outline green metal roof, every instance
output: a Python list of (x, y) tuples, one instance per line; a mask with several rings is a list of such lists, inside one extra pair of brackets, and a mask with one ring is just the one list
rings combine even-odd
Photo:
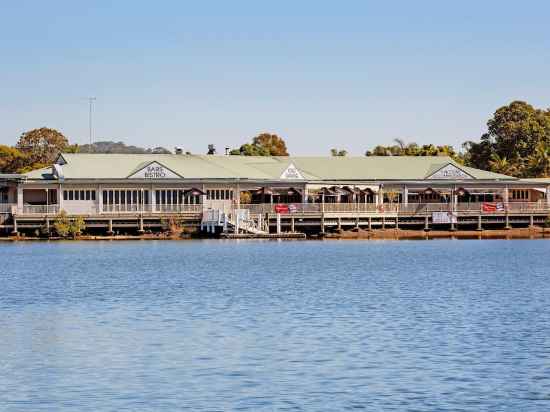
[(21, 180), (26, 178), (26, 176), (22, 174), (18, 174), (12, 173), (4, 174), (0, 173), (0, 180), (5, 180), (3, 181), (12, 180)]
[(521, 179), (522, 181), (531, 182), (549, 183), (550, 183), (550, 178), (548, 177), (544, 177), (542, 178), (527, 178)]
[[(518, 180), (508, 176), (461, 166), (448, 157), (385, 157), (264, 157), (242, 156), (188, 155), (162, 154), (62, 154), (62, 159), (67, 163), (62, 166), (65, 179), (125, 179), (152, 162), (156, 162), (187, 179), (239, 179), (262, 180), (279, 180), (281, 176), (290, 165), (294, 165), (306, 181), (339, 180), (423, 180), (450, 163), (475, 179), (490, 180)], [(51, 167), (26, 173), (28, 179), (51, 179)]]

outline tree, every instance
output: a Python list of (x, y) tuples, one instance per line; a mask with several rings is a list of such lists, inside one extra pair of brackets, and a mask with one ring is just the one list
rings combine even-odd
[(69, 234), (70, 222), (68, 218), (67, 213), (63, 210), (61, 210), (52, 224), (52, 226), (58, 236), (63, 237), (63, 238), (68, 236)]
[(209, 144), (208, 146), (208, 150), (207, 155), (215, 155), (216, 153), (216, 149), (214, 144)]
[(395, 138), (394, 141), (400, 148), (403, 152), (406, 146), (406, 145), (403, 139)]
[(331, 156), (336, 157), (344, 157), (347, 155), (347, 151), (345, 150), (339, 150), (335, 148), (334, 148), (330, 150), (331, 154)]
[(117, 142), (111, 141), (98, 141), (91, 144), (85, 144), (78, 147), (78, 152), (83, 153), (104, 153), (133, 154), (170, 154), (171, 152), (167, 149), (163, 147), (148, 148), (144, 148), (131, 145), (127, 145), (121, 141)]
[(516, 168), (506, 157), (502, 157), (495, 153), (493, 153), (489, 162), (490, 170), (496, 173), (507, 174), (512, 174), (516, 172)]
[[(483, 169), (491, 168), (492, 170), (506, 166), (512, 176), (521, 177), (534, 177), (541, 173), (540, 166), (534, 167), (533, 158), (537, 149), (541, 155), (550, 145), (550, 110), (537, 109), (524, 101), (516, 101), (497, 109), (492, 118), (487, 121), (487, 131), (480, 138), (480, 142), (466, 142), (465, 161), (467, 165)], [(501, 164), (505, 158), (507, 165)]]
[(461, 163), (461, 156), (456, 152), (452, 146), (448, 145), (437, 145), (429, 144), (421, 146), (414, 142), (406, 144), (402, 139), (395, 139), (396, 145), (384, 146), (378, 145), (373, 150), (369, 150), (364, 154), (367, 156), (448, 156)]
[(280, 137), (275, 134), (266, 133), (262, 133), (254, 138), (251, 143), (244, 144), (238, 149), (231, 150), (230, 154), (233, 155), (256, 156), (289, 156), (285, 141)]
[(52, 225), (57, 235), (64, 238), (70, 236), (74, 238), (81, 234), (85, 230), (86, 226), (83, 217), (69, 218), (65, 210), (61, 210), (54, 221)]
[(8, 146), (0, 145), (0, 173), (14, 173), (24, 166), (26, 159), (25, 155), (15, 148)]
[(23, 133), (20, 138), (16, 146), (22, 153), (28, 156), (30, 167), (40, 167), (48, 165), (54, 162), (59, 153), (63, 151), (68, 145), (68, 141), (66, 137), (57, 130), (44, 127), (39, 129), (35, 129)]
[(540, 142), (537, 146), (532, 154), (527, 158), (526, 167), (526, 174), (530, 176), (543, 177), (550, 177), (550, 147), (542, 142)]

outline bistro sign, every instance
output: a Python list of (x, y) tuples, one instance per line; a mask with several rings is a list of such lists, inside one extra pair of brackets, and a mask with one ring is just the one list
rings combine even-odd
[(166, 176), (166, 172), (163, 166), (148, 166), (144, 174), (144, 178), (149, 179), (158, 179), (165, 178)]
[(182, 177), (173, 172), (169, 169), (162, 165), (156, 162), (152, 162), (135, 173), (128, 177), (130, 178), (145, 179), (163, 179), (178, 178)]

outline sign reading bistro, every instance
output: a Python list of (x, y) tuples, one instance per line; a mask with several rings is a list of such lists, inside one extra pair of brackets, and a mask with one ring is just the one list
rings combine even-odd
[(149, 179), (155, 179), (164, 178), (166, 177), (166, 173), (164, 167), (160, 166), (148, 166), (145, 171), (144, 176), (144, 178)]
[(153, 162), (134, 173), (128, 178), (145, 179), (172, 179), (181, 177), (169, 169), (162, 165), (157, 162)]

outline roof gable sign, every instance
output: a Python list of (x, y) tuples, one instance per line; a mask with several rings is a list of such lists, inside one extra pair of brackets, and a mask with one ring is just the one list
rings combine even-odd
[(474, 177), (458, 167), (452, 163), (448, 163), (427, 177), (427, 179), (434, 180), (465, 180), (474, 179)]
[(165, 166), (155, 161), (152, 161), (126, 178), (133, 179), (149, 179), (153, 180), (158, 179), (172, 179), (183, 178), (181, 176)]
[(292, 163), (288, 165), (288, 166), (283, 172), (280, 177), (280, 179), (289, 180), (303, 180), (304, 178), (300, 171), (299, 171), (293, 163)]

